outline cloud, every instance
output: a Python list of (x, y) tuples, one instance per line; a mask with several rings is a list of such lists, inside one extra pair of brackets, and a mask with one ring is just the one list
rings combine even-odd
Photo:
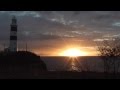
[(120, 38), (120, 34), (111, 34), (113, 35), (108, 34), (103, 36), (105, 38)]
[[(27, 32), (25, 33), (21, 33), (23, 34), (19, 35), (19, 40), (23, 41), (26, 40), (36, 41), (41, 40), (39, 41), (43, 40), (41, 41), (46, 40), (56, 40), (60, 38), (59, 36), (51, 34), (37, 33), (38, 32), (34, 33)], [(26, 34), (27, 34), (27, 35), (26, 36)]]
[(18, 17), (20, 17), (23, 16), (21, 17), (26, 16), (30, 16), (37, 17), (37, 18), (41, 17), (40, 13), (33, 11), (0, 11), (0, 14), (8, 14), (12, 16), (14, 15)]
[(107, 40), (111, 40), (109, 39), (94, 39), (93, 41), (97, 42), (101, 42)]
[(120, 22), (116, 22), (111, 25), (116, 26), (120, 27)]
[(54, 41), (54, 43), (59, 41), (60, 42), (63, 38), (67, 40), (65, 41), (69, 40), (77, 42), (81, 42), (82, 45), (86, 46), (93, 45), (92, 43), (95, 41), (103, 41), (104, 39), (108, 39), (114, 37), (120, 37), (120, 11), (0, 11), (0, 42), (9, 40), (10, 26), (12, 15), (14, 15), (17, 17), (18, 23), (18, 39), (23, 42), (28, 40), (31, 41), (35, 41), (41, 44), (43, 41), (47, 45), (50, 40), (49, 45), (52, 49), (53, 42), (52, 44), (51, 41)]

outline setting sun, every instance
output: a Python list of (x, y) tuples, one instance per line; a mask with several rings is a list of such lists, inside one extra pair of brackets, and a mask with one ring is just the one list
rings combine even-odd
[(80, 56), (85, 56), (86, 54), (78, 49), (76, 48), (71, 48), (69, 49), (68, 49), (62, 52), (60, 55), (63, 56), (75, 57)]

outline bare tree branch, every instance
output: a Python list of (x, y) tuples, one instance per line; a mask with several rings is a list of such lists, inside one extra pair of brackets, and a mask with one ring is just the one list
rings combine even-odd
[(104, 67), (104, 72), (114, 72), (115, 73), (119, 71), (120, 63), (120, 57), (119, 59), (120, 55), (120, 39), (119, 38), (116, 38), (112, 39), (108, 41), (103, 41), (101, 46), (98, 45), (97, 50), (98, 52), (99, 50), (99, 55), (103, 61)]

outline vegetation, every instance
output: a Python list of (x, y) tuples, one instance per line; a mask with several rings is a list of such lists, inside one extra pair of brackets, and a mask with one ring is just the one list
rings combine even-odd
[(111, 41), (106, 41), (106, 40), (102, 42), (102, 45), (98, 46), (99, 56), (102, 58), (104, 66), (104, 72), (108, 72), (106, 73), (111, 72), (115, 74), (118, 73), (120, 66), (120, 39), (119, 38), (115, 38), (113, 39), (109, 40)]
[(41, 60), (40, 56), (35, 55), (34, 53), (23, 51), (20, 51), (16, 52), (1, 52), (0, 55), (0, 73), (25, 73), (34, 74), (38, 74), (42, 71), (47, 71), (47, 68), (45, 63)]

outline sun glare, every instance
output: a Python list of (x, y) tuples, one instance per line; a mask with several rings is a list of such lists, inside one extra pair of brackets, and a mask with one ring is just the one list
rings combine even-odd
[(85, 53), (76, 48), (72, 48), (68, 49), (62, 52), (61, 55), (62, 56), (75, 57), (81, 56), (85, 56)]

